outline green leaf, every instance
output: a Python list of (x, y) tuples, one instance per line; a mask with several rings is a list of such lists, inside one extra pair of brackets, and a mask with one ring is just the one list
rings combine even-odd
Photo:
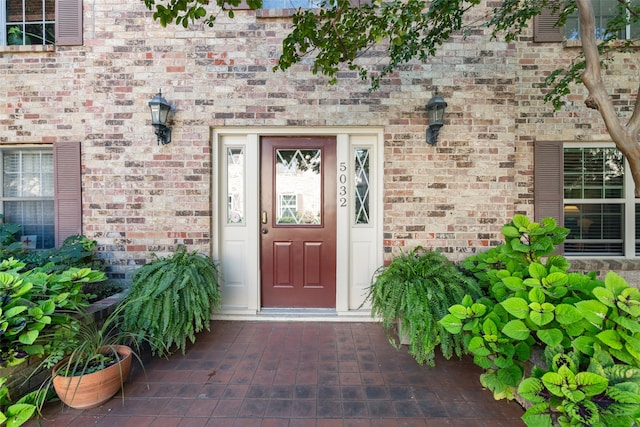
[(19, 341), (24, 344), (29, 345), (33, 344), (39, 335), (39, 332), (36, 330), (29, 330), (29, 331), (22, 333), (19, 337)]
[(525, 378), (519, 385), (517, 390), (518, 394), (527, 400), (533, 403), (541, 403), (547, 401), (547, 398), (541, 395), (545, 388), (541, 380), (537, 378)]
[(575, 377), (575, 381), (580, 390), (588, 396), (592, 396), (597, 395), (605, 391), (609, 383), (607, 378), (601, 376), (590, 372), (579, 372)]
[(555, 308), (552, 304), (546, 303), (541, 304), (535, 303), (530, 304), (531, 311), (529, 315), (530, 320), (537, 326), (542, 326), (547, 324), (554, 320), (554, 314), (553, 312)]
[(505, 237), (510, 237), (515, 238), (520, 237), (520, 233), (516, 227), (505, 225), (506, 226), (502, 227), (501, 232)]
[(596, 300), (584, 300), (582, 301), (578, 301), (575, 306), (585, 319), (590, 323), (596, 326), (602, 325), (608, 311), (607, 306), (600, 302)]
[(620, 350), (623, 348), (623, 344), (619, 335), (615, 330), (607, 329), (597, 334), (596, 337), (602, 342), (613, 349)]
[(519, 365), (513, 364), (505, 368), (501, 368), (496, 371), (498, 377), (501, 382), (512, 387), (516, 387), (520, 382), (522, 380), (523, 374), (522, 368)]
[(505, 309), (505, 310), (515, 317), (519, 319), (524, 319), (528, 316), (529, 312), (529, 306), (526, 300), (522, 299), (523, 298), (512, 297), (500, 303)]
[(591, 357), (594, 355), (594, 347), (595, 339), (592, 337), (583, 335), (575, 338), (572, 342), (573, 347), (577, 350)]
[(578, 310), (573, 306), (569, 304), (558, 304), (555, 309), (555, 317), (558, 322), (563, 325), (568, 325), (580, 321), (583, 317), (579, 310)]
[(526, 411), (521, 418), (525, 423), (529, 427), (553, 427), (553, 423), (552, 418), (550, 414), (550, 407), (549, 403), (545, 402), (544, 403), (540, 403), (529, 408)]
[(532, 278), (540, 280), (546, 276), (547, 276), (547, 270), (542, 264), (538, 263), (531, 263), (529, 266), (529, 274)]
[(612, 291), (609, 289), (601, 287), (597, 287), (592, 290), (594, 296), (601, 302), (606, 305), (610, 307), (616, 307), (616, 298)]
[(619, 325), (633, 333), (639, 333), (640, 331), (640, 324), (638, 321), (625, 317), (619, 316), (615, 316), (612, 320)]
[(472, 353), (477, 356), (488, 356), (491, 352), (485, 345), (484, 340), (480, 337), (475, 336), (471, 339), (468, 345), (468, 350)]
[(537, 287), (533, 287), (529, 292), (529, 300), (532, 302), (541, 303), (539, 304), (544, 303), (545, 299), (545, 295), (543, 291), (539, 288)]
[(525, 323), (520, 320), (512, 320), (505, 325), (502, 330), (503, 333), (511, 338), (518, 340), (524, 340), (528, 338), (530, 334), (530, 330), (525, 324)]
[(509, 290), (516, 291), (526, 290), (527, 289), (523, 282), (523, 279), (518, 277), (511, 276), (502, 278), (502, 281)]
[(497, 336), (498, 332), (497, 326), (495, 324), (491, 319), (486, 319), (483, 323), (482, 327), (483, 329), (484, 334), (487, 335)]
[(17, 403), (8, 407), (6, 411), (7, 420), (6, 421), (6, 427), (17, 427), (22, 425), (28, 421), (32, 417), (36, 410), (36, 406), (32, 404)]
[(4, 311), (4, 317), (8, 319), (16, 316), (20, 314), (28, 309), (26, 306), (20, 305), (21, 306), (16, 306)]
[(456, 304), (456, 305), (449, 307), (448, 310), (450, 313), (458, 319), (465, 319), (468, 317), (467, 312), (467, 307), (464, 306), (459, 304)]
[(461, 320), (456, 316), (452, 314), (446, 314), (439, 322), (449, 333), (453, 334), (457, 334), (461, 332), (463, 324)]
[(564, 396), (562, 388), (565, 382), (563, 376), (556, 372), (548, 372), (543, 375), (541, 379), (544, 385), (549, 391), (551, 393), (556, 396), (560, 397)]
[(542, 329), (537, 331), (536, 334), (539, 339), (548, 346), (553, 347), (560, 345), (562, 341), (564, 334), (558, 329), (554, 328), (552, 329)]
[(519, 214), (515, 214), (512, 220), (512, 222), (516, 228), (520, 230), (524, 230), (528, 229), (528, 228), (531, 223), (530, 219), (525, 215)]

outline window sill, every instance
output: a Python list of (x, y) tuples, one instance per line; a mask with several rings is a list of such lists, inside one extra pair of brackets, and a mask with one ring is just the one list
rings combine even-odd
[(22, 53), (45, 52), (55, 52), (55, 45), (12, 45), (10, 46), (0, 46), (0, 53)]
[(635, 258), (633, 259), (620, 257), (602, 258), (597, 258), (575, 257), (567, 256), (567, 260), (571, 266), (571, 271), (595, 271), (599, 273), (605, 273), (609, 271), (640, 271), (640, 258)]
[(260, 9), (255, 11), (257, 18), (271, 18), (292, 17), (300, 9), (292, 8), (287, 9)]
[[(581, 48), (582, 46), (581, 40), (564, 40), (562, 43), (564, 48)], [(640, 40), (636, 40), (638, 41), (634, 41), (631, 47), (636, 48), (640, 48)], [(623, 45), (623, 41), (617, 41), (612, 45), (617, 46), (615, 45), (621, 46)], [(597, 41), (600, 42), (600, 40)]]

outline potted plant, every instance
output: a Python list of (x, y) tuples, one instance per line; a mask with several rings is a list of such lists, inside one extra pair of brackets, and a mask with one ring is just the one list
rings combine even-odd
[(54, 338), (57, 344), (53, 346), (54, 352), (42, 363), (49, 363), (61, 354), (67, 355), (52, 368), (51, 383), (57, 395), (66, 405), (78, 409), (84, 409), (96, 407), (111, 399), (123, 386), (129, 375), (132, 359), (136, 358), (144, 370), (143, 363), (140, 354), (140, 345), (145, 342), (153, 343), (155, 348), (162, 348), (161, 343), (155, 343), (154, 339), (141, 332), (127, 330), (122, 327), (122, 316), (128, 309), (129, 302), (125, 300), (116, 307), (103, 321), (95, 320), (91, 315), (84, 313), (79, 319), (75, 319), (57, 332)]
[[(404, 252), (394, 258), (389, 265), (380, 267), (375, 273), (365, 300), (371, 302), (372, 316), (380, 319), (383, 327), (387, 330), (390, 341), (397, 349), (402, 341), (397, 341), (397, 337), (407, 336), (410, 354), (421, 364), (426, 363), (430, 366), (434, 365), (435, 348), (439, 345), (444, 356), (449, 359), (454, 353), (460, 357), (463, 353), (463, 346), (460, 337), (450, 334), (438, 321), (448, 313), (448, 307), (459, 302), (467, 294), (478, 296), (480, 292), (476, 281), (459, 270), (455, 264), (438, 251), (427, 250), (419, 246), (408, 252)], [(397, 335), (390, 333), (396, 329), (399, 324)]]
[(210, 331), (210, 321), (212, 312), (219, 309), (221, 304), (221, 295), (219, 285), (219, 272), (216, 264), (210, 257), (196, 252), (188, 252), (184, 246), (180, 245), (171, 257), (159, 257), (138, 269), (133, 277), (131, 288), (127, 298), (130, 302), (130, 309), (124, 313), (124, 326), (129, 330), (134, 330), (156, 338), (152, 348), (153, 355), (166, 349), (180, 349), (184, 355), (187, 339), (195, 343), (195, 334), (205, 329)]

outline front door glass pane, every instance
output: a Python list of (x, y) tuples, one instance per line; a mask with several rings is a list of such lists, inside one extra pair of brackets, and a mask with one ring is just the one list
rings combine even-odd
[(355, 153), (355, 224), (369, 224), (370, 220), (369, 193), (370, 195), (369, 168), (369, 150), (364, 148), (356, 148)]
[(321, 155), (321, 149), (277, 149), (275, 159), (276, 212), (276, 225), (316, 225), (321, 224)]
[(244, 222), (244, 208), (245, 202), (244, 179), (244, 170), (245, 160), (243, 148), (227, 148), (227, 223), (238, 224)]

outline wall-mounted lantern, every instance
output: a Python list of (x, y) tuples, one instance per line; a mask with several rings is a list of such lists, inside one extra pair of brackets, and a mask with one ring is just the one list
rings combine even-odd
[(426, 142), (432, 145), (436, 145), (439, 132), (444, 123), (444, 117), (447, 104), (443, 98), (438, 93), (437, 87), (434, 96), (429, 100), (426, 106), (427, 114), (429, 122), (428, 127), (426, 130)]
[(157, 137), (158, 144), (167, 144), (171, 142), (171, 127), (166, 126), (168, 115), (171, 110), (171, 106), (163, 96), (160, 89), (158, 93), (148, 104), (151, 112), (152, 125), (155, 127), (155, 133)]

